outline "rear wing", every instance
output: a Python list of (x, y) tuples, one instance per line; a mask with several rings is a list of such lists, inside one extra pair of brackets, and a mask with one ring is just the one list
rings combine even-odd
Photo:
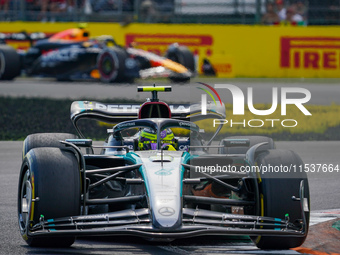
[[(82, 118), (87, 118), (94, 119), (102, 121), (109, 123), (116, 123), (120, 122), (134, 119), (138, 118), (138, 114), (141, 104), (107, 104), (93, 101), (74, 101), (71, 106), (71, 118), (72, 122), (76, 122)], [(200, 104), (170, 104), (169, 106), (171, 113), (172, 118), (177, 119), (189, 121), (195, 121), (204, 119), (213, 118), (224, 119), (226, 115), (225, 114), (225, 108), (224, 104), (220, 105), (216, 105), (211, 102), (207, 102), (207, 113), (204, 115), (202, 115), (202, 108)]]
[[(152, 113), (153, 106), (165, 106), (167, 111), (170, 111), (170, 114), (165, 114), (172, 119), (175, 119), (194, 122), (195, 121), (212, 118), (225, 119), (226, 115), (225, 105), (223, 103), (219, 104), (208, 102), (202, 106), (202, 104), (174, 104), (168, 105), (158, 100), (158, 92), (172, 92), (171, 86), (142, 86), (137, 89), (138, 92), (151, 92), (153, 97), (142, 105), (136, 104), (109, 104), (87, 101), (77, 101), (72, 103), (71, 108), (71, 120), (80, 136), (84, 137), (77, 126), (77, 121), (82, 118), (87, 118), (101, 121), (112, 124), (135, 119), (142, 118), (146, 116), (158, 118), (163, 115), (165, 108), (155, 107), (159, 110), (155, 114)], [(224, 125), (220, 124), (215, 133), (208, 144), (210, 144), (222, 127)], [(139, 114), (142, 106), (146, 113), (147, 114)]]
[(50, 34), (46, 34), (41, 32), (27, 33), (24, 30), (23, 32), (13, 33), (0, 33), (0, 44), (10, 44), (14, 42), (29, 42), (30, 46), (32, 46), (33, 42), (35, 42), (38, 40), (49, 38)]

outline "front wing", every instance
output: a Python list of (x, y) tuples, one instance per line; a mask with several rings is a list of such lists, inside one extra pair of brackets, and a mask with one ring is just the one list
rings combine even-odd
[(80, 216), (68, 217), (56, 219), (44, 219), (42, 214), (39, 223), (34, 226), (28, 234), (33, 237), (44, 236), (85, 236), (108, 235), (131, 235), (146, 238), (176, 239), (183, 238), (206, 235), (246, 235), (255, 236), (259, 235), (266, 236), (292, 236), (290, 237), (306, 236), (305, 223), (302, 228), (298, 228), (287, 219), (282, 219), (258, 216), (229, 214), (205, 210), (185, 208), (182, 209), (182, 225), (175, 229), (166, 229), (156, 228), (152, 223), (150, 210), (146, 208), (133, 210), (126, 210), (109, 213)]

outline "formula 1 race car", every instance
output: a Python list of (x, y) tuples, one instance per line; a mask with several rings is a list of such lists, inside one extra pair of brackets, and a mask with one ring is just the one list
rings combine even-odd
[(63, 31), (45, 39), (35, 40), (42, 37), (40, 33), (34, 33), (30, 35), (23, 33), (6, 35), (0, 33), (0, 43), (9, 40), (26, 40), (35, 41), (27, 52), (17, 51), (8, 45), (0, 45), (0, 80), (11, 80), (20, 75), (22, 69), (27, 76), (32, 76), (55, 77), (57, 80), (64, 81), (84, 79), (99, 79), (103, 82), (133, 82), (133, 78), (167, 77), (176, 82), (184, 82), (189, 80), (195, 73), (195, 62), (193, 54), (185, 47), (174, 44), (170, 45), (164, 58), (153, 53), (131, 47), (125, 47), (118, 46), (112, 36), (101, 36), (91, 39), (89, 37), (89, 32), (83, 28), (75, 28)]
[[(221, 125), (207, 144), (202, 138), (202, 131), (194, 122), (208, 118), (224, 119), (226, 114), (224, 104), (207, 103), (203, 115), (201, 104), (168, 104), (158, 100), (158, 91), (172, 91), (170, 86), (156, 87), (139, 87), (138, 91), (152, 91), (152, 98), (141, 105), (121, 104), (109, 104), (87, 101), (75, 101), (71, 107), (71, 119), (79, 135), (63, 133), (45, 133), (29, 135), (24, 141), (23, 156), (18, 189), (18, 217), (20, 234), (30, 246), (71, 246), (77, 236), (106, 235), (130, 235), (152, 240), (170, 241), (175, 239), (209, 235), (248, 235), (260, 249), (284, 249), (300, 246), (306, 238), (309, 224), (309, 192), (307, 176), (302, 168), (303, 162), (293, 151), (277, 149), (271, 138), (261, 136), (227, 137), (214, 144), (213, 139), (220, 130)], [(77, 122), (82, 119), (91, 119), (109, 123), (119, 123), (108, 130), (108, 138), (102, 146), (95, 146), (90, 139), (84, 138)]]

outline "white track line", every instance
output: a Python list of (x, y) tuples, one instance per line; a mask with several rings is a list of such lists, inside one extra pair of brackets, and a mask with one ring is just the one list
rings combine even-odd
[(311, 215), (310, 222), (310, 226), (313, 225), (324, 222), (336, 219), (336, 218), (340, 218), (340, 209), (330, 209), (328, 210), (322, 210), (312, 211), (310, 215)]

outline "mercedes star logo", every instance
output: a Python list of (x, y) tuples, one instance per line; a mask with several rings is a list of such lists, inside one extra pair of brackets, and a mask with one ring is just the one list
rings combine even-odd
[(175, 212), (175, 210), (173, 208), (169, 207), (163, 207), (159, 209), (158, 212), (163, 216), (172, 216)]

